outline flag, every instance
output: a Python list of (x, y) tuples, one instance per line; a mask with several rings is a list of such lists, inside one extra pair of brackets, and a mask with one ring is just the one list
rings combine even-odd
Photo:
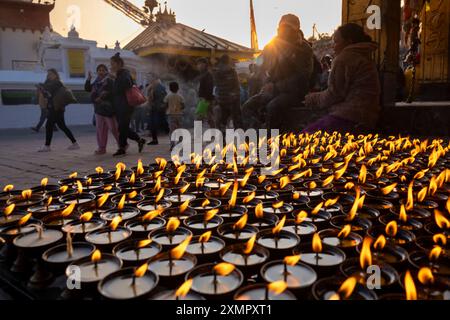
[(251, 33), (251, 48), (255, 50), (259, 50), (258, 40), (256, 28), (256, 24), (253, 5), (253, 0), (250, 0), (250, 13)]

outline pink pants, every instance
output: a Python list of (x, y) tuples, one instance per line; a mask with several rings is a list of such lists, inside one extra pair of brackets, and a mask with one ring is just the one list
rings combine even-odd
[(108, 132), (110, 131), (114, 137), (119, 146), (119, 135), (117, 119), (114, 117), (107, 117), (96, 114), (95, 113), (96, 121), (97, 140), (98, 144), (98, 151), (106, 151), (106, 148), (108, 140)]

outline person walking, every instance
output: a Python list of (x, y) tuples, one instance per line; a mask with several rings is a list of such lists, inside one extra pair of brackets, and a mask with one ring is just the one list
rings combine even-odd
[(160, 128), (164, 125), (165, 121), (165, 105), (164, 100), (167, 95), (166, 89), (162, 83), (160, 79), (156, 78), (153, 81), (148, 93), (149, 97), (148, 99), (150, 104), (150, 130), (152, 138), (152, 141), (147, 144), (150, 145), (159, 145), (158, 135)]
[(229, 118), (233, 119), (233, 124), (235, 128), (243, 128), (242, 118), (240, 106), (240, 85), (238, 75), (234, 66), (229, 56), (224, 54), (219, 60), (213, 72), (214, 84), (216, 88), (215, 94), (218, 105), (215, 109), (215, 121), (216, 125), (222, 132), (226, 129)]
[(131, 76), (130, 71), (126, 69), (123, 59), (120, 57), (120, 53), (116, 53), (110, 60), (111, 70), (114, 76), (112, 100), (115, 113), (117, 117), (119, 128), (119, 148), (113, 156), (118, 156), (125, 155), (128, 145), (127, 140), (129, 139), (137, 141), (139, 153), (141, 153), (146, 142), (145, 139), (141, 138), (136, 132), (130, 129), (130, 122), (133, 111), (133, 107), (129, 105), (126, 94), (128, 90), (132, 88), (134, 83)]
[(107, 145), (109, 132), (111, 132), (120, 149), (118, 124), (112, 102), (112, 97), (114, 81), (112, 79), (109, 75), (107, 65), (101, 64), (96, 68), (97, 77), (92, 84), (92, 75), (90, 72), (85, 83), (85, 91), (90, 92), (91, 94), (91, 100), (94, 105), (94, 109), (96, 126), (96, 133), (98, 147), (94, 154), (100, 155), (105, 154)]
[(47, 116), (46, 129), (45, 145), (38, 150), (40, 152), (51, 152), (51, 145), (55, 124), (64, 132), (71, 142), (71, 145), (67, 148), (70, 150), (76, 150), (80, 148), (70, 129), (66, 125), (64, 116), (65, 112), (65, 108), (68, 104), (76, 102), (76, 101), (72, 94), (63, 84), (56, 69), (48, 69), (46, 81), (42, 84), (38, 85), (39, 90), (47, 100), (47, 106), (48, 112)]
[(198, 95), (199, 101), (197, 106), (196, 115), (199, 120), (204, 120), (206, 119), (210, 128), (215, 128), (213, 112), (214, 94), (213, 95), (214, 88), (213, 75), (209, 70), (209, 66), (207, 58), (200, 58), (197, 62), (197, 69), (200, 73), (199, 78), (199, 86)]
[[(169, 85), (170, 92), (164, 99), (164, 103), (167, 105), (166, 114), (168, 116), (168, 120), (170, 132), (169, 135), (170, 139), (171, 139), (172, 133), (176, 130), (182, 127), (183, 117), (183, 112), (185, 108), (185, 102), (183, 97), (179, 93), (179, 84), (176, 82), (171, 82)], [(174, 146), (174, 142), (170, 141), (170, 150), (172, 150)]]
[(31, 128), (34, 132), (38, 133), (45, 122), (47, 118), (48, 113), (47, 104), (48, 106), (48, 101), (44, 96), (44, 95), (41, 90), (38, 89), (36, 95), (39, 107), (40, 107), (40, 118), (37, 125)]

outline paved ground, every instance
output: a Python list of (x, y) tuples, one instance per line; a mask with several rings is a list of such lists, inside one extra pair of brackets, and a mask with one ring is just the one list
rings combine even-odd
[(91, 126), (76, 126), (71, 128), (82, 149), (75, 151), (66, 150), (70, 143), (63, 133), (55, 132), (51, 153), (37, 153), (37, 149), (44, 144), (44, 132), (37, 134), (28, 129), (20, 129), (0, 130), (0, 188), (7, 184), (13, 184), (17, 189), (30, 187), (38, 185), (43, 177), (48, 177), (51, 183), (55, 183), (58, 178), (67, 176), (75, 171), (82, 175), (95, 171), (96, 166), (101, 166), (105, 169), (113, 168), (118, 161), (122, 161), (128, 166), (135, 165), (140, 158), (145, 163), (152, 162), (155, 157), (169, 157), (169, 140), (167, 136), (160, 138), (160, 146), (145, 146), (143, 153), (139, 155), (136, 143), (130, 141), (130, 147), (127, 156), (113, 159), (112, 155), (117, 149), (115, 141), (111, 136), (109, 140), (108, 154), (100, 156), (94, 155), (96, 145), (95, 128)]

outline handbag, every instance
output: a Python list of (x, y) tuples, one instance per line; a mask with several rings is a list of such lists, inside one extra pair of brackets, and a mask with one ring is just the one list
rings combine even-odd
[(133, 85), (131, 88), (126, 91), (126, 96), (128, 104), (132, 107), (136, 107), (143, 104), (147, 102), (147, 100), (145, 97), (136, 85)]

